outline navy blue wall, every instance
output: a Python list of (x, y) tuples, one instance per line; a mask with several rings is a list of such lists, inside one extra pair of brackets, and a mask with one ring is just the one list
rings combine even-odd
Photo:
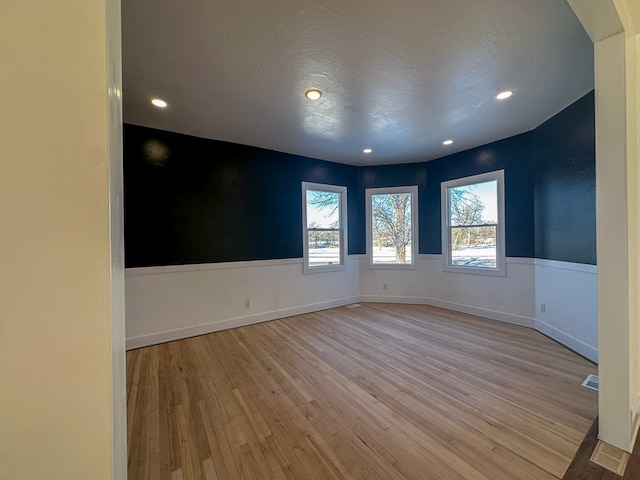
[[(419, 254), (442, 254), (441, 237), (441, 182), (477, 174), (503, 169), (505, 173), (505, 213), (506, 255), (516, 257), (532, 257), (534, 253), (534, 244), (533, 161), (530, 135), (521, 135), (429, 162), (360, 168), (359, 175), (360, 194), (364, 199), (364, 189), (400, 185), (417, 185), (419, 190)], [(357, 228), (364, 229), (365, 220), (363, 215), (358, 221)]]
[(428, 163), (428, 193), (427, 202), (429, 207), (425, 221), (430, 226), (424, 247), (423, 253), (442, 253), (441, 236), (440, 183), (457, 178), (504, 169), (505, 201), (505, 221), (506, 255), (512, 257), (534, 257), (534, 230), (533, 173), (534, 167), (531, 138), (530, 134), (523, 134), (433, 161)]
[(532, 132), (533, 139), (537, 147), (536, 153), (535, 198), (535, 257), (539, 258), (590, 264), (596, 264), (596, 211), (595, 188), (595, 116), (594, 93), (591, 92)]
[(593, 92), (531, 132), (429, 162), (359, 168), (240, 145), (204, 139), (129, 125), (124, 130), (125, 202), (125, 237), (126, 265), (130, 267), (286, 258), (300, 258), (302, 254), (302, 232), (301, 181), (307, 181), (348, 186), (349, 254), (365, 254), (365, 230), (364, 197), (366, 188), (417, 185), (419, 192), (419, 253), (441, 254), (440, 184), (444, 181), (500, 169), (505, 170), (505, 207), (506, 255), (512, 257), (535, 257), (582, 263), (595, 263), (595, 169)]
[[(361, 168), (359, 172), (360, 189), (398, 185), (419, 185), (419, 252), (425, 254), (442, 254), (440, 183), (445, 181), (501, 169), (505, 171), (505, 218), (506, 255), (510, 257), (532, 257), (588, 264), (596, 264), (595, 162), (595, 122), (594, 93), (591, 92), (531, 132), (520, 135), (428, 162), (401, 165)], [(364, 229), (364, 216), (358, 220), (357, 228)]]
[[(126, 124), (124, 130), (125, 210), (125, 250), (127, 267), (150, 266), (302, 257), (302, 203), (301, 182), (306, 181), (348, 186), (348, 216), (355, 218), (361, 214), (357, 194), (357, 168), (240, 145), (198, 138)], [(358, 232), (354, 231), (355, 240), (349, 239), (349, 253), (358, 253)]]

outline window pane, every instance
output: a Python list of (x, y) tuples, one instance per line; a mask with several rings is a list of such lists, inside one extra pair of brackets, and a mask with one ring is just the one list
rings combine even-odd
[(451, 227), (451, 263), (455, 266), (468, 266), (490, 268), (497, 268), (496, 253), (496, 240), (497, 226), (484, 226), (480, 227)]
[(340, 204), (341, 194), (336, 192), (327, 192), (323, 191), (307, 190), (307, 197), (306, 201), (307, 209), (307, 228), (340, 228)]
[(336, 230), (324, 231), (316, 231), (312, 230), (308, 232), (309, 234), (309, 266), (314, 267), (340, 264), (340, 232)]
[(372, 214), (371, 223), (372, 244), (371, 249), (373, 263), (410, 264), (414, 261), (411, 257), (411, 243), (412, 239), (411, 224), (411, 193), (399, 193), (397, 194), (375, 194), (371, 196), (371, 210)]
[(497, 180), (492, 181), (448, 188), (449, 200), (450, 226), (465, 225), (474, 225), (492, 223), (498, 223), (497, 192)]

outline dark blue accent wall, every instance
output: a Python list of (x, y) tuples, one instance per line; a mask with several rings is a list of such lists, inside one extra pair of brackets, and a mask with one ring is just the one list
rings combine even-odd
[(130, 125), (124, 127), (125, 215), (126, 267), (150, 266), (289, 258), (300, 258), (302, 254), (302, 181), (342, 185), (348, 187), (349, 254), (365, 254), (365, 188), (417, 185), (419, 196), (419, 253), (441, 254), (441, 223), (440, 184), (444, 181), (501, 169), (505, 171), (505, 205), (506, 255), (512, 257), (533, 257), (583, 263), (595, 263), (595, 193), (594, 104), (592, 92), (533, 131), (429, 162), (359, 168), (241, 145), (210, 140)]
[(360, 201), (363, 206), (360, 217), (354, 219), (355, 227), (360, 233), (361, 254), (366, 253), (365, 189), (370, 188), (405, 186), (417, 185), (418, 189), (419, 235), (419, 253), (424, 253), (422, 249), (423, 237), (429, 226), (424, 222), (423, 212), (427, 207), (426, 201), (427, 197), (427, 162), (419, 163), (391, 165), (359, 168), (359, 193)]
[[(361, 209), (357, 195), (357, 169), (353, 167), (235, 144), (204, 139), (125, 124), (124, 132), (125, 200), (125, 250), (127, 267), (206, 263), (302, 257), (302, 203), (301, 182), (305, 181), (348, 186), (348, 217), (358, 217)], [(350, 252), (358, 251), (358, 231), (353, 231), (354, 239)]]
[(536, 166), (535, 185), (535, 257), (539, 258), (589, 264), (596, 264), (595, 134), (595, 114), (594, 93), (591, 92), (549, 120), (532, 132), (533, 140), (537, 146), (535, 162)]
[[(506, 255), (516, 257), (532, 257), (534, 253), (533, 155), (530, 136), (524, 134), (429, 162), (361, 168), (359, 172), (359, 183), (362, 189), (371, 188), (399, 185), (419, 185), (419, 252), (423, 254), (442, 254), (441, 237), (441, 182), (492, 171), (505, 169), (505, 213)], [(359, 220), (358, 228), (364, 229), (364, 217)]]
[(533, 190), (533, 161), (531, 140), (529, 134), (523, 134), (459, 153), (454, 155), (429, 162), (429, 195), (428, 202), (431, 207), (428, 212), (429, 217), (427, 221), (433, 226), (427, 238), (428, 242), (425, 246), (425, 253), (441, 253), (441, 217), (440, 186), (441, 182), (472, 175), (498, 170), (504, 170), (505, 200), (505, 223), (506, 255), (510, 257), (532, 257), (534, 253), (534, 238), (533, 223), (534, 213)]

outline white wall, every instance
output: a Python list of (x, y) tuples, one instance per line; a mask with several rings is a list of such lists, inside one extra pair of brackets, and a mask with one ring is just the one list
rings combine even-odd
[(537, 259), (535, 259), (535, 301), (536, 311), (535, 328), (539, 331), (558, 341), (596, 363), (598, 362), (597, 280), (597, 266)]
[[(441, 255), (420, 255), (415, 269), (403, 269), (369, 268), (364, 258), (361, 263), (360, 284), (361, 300), (369, 302), (389, 302), (427, 304), (455, 310), (526, 326), (533, 327), (535, 310), (534, 301), (535, 270), (532, 259), (507, 258), (507, 268), (506, 277), (443, 271), (443, 260)], [(386, 283), (388, 290), (383, 290)]]
[[(359, 297), (359, 257), (347, 257), (347, 270), (308, 274), (303, 274), (303, 259), (294, 259), (179, 266), (135, 268), (126, 270), (126, 282), (127, 348), (135, 348), (161, 342), (333, 307), (345, 305), (357, 301)], [(250, 307), (244, 306), (248, 299)]]
[(26, 2), (3, 1), (0, 8), (0, 89), (3, 104), (0, 116), (0, 217), (3, 223), (0, 238), (0, 478), (8, 480), (126, 479), (126, 454), (125, 395), (122, 236), (122, 182), (110, 184), (111, 177), (118, 179), (121, 163), (119, 1), (33, 0)]
[[(424, 304), (442, 307), (537, 329), (590, 359), (597, 362), (597, 275), (595, 266), (525, 258), (508, 258), (506, 277), (443, 271), (442, 255), (420, 255), (415, 269), (368, 268), (366, 256), (349, 256), (348, 270), (331, 273), (302, 274), (302, 259), (126, 269), (127, 347), (133, 348), (321, 309), (344, 305), (358, 301)], [(540, 313), (539, 306), (543, 302), (546, 306), (546, 313)], [(248, 298), (251, 307), (244, 307)]]

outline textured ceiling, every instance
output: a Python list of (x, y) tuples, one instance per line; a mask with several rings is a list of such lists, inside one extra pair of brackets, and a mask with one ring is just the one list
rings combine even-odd
[[(429, 160), (531, 130), (593, 89), (593, 45), (565, 0), (122, 0), (124, 120), (129, 123), (355, 165), (408, 162)], [(324, 91), (320, 100), (313, 102), (304, 97), (305, 90), (314, 87)], [(493, 97), (502, 89), (514, 89), (514, 97), (500, 102)], [(152, 97), (165, 99), (170, 105), (162, 110), (149, 104)], [(443, 147), (442, 140), (452, 138), (455, 144)], [(373, 154), (363, 154), (363, 147), (372, 147)]]

